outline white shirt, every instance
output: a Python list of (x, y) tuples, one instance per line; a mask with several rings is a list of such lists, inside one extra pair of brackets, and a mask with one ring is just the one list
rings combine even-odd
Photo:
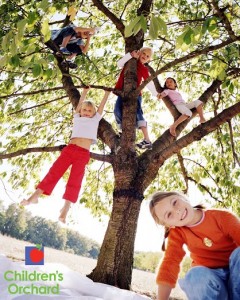
[(102, 116), (97, 112), (92, 118), (86, 117), (81, 117), (78, 112), (74, 114), (73, 122), (73, 126), (71, 138), (85, 138), (94, 140), (92, 142), (92, 143), (96, 143), (97, 139), (97, 134), (99, 122), (101, 120)]

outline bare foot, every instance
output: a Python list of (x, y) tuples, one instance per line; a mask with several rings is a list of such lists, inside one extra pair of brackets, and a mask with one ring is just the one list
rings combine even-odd
[(69, 201), (65, 201), (65, 203), (63, 207), (60, 211), (60, 215), (58, 219), (59, 221), (65, 224), (66, 223), (66, 219), (70, 206), (70, 205)]
[(203, 117), (204, 118), (200, 118), (200, 122), (201, 124), (206, 122), (206, 119)]
[(30, 198), (26, 200), (27, 199), (23, 199), (20, 203), (21, 206), (26, 206), (32, 204), (37, 204), (38, 203), (38, 199), (33, 197), (30, 197)]
[(172, 136), (173, 135), (175, 138), (176, 134), (176, 129), (173, 125), (171, 126), (170, 126), (169, 130)]

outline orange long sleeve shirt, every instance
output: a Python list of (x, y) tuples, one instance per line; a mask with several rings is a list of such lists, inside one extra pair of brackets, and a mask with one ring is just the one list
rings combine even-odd
[(156, 280), (158, 284), (166, 284), (172, 287), (174, 287), (177, 281), (180, 268), (180, 264), (185, 254), (183, 247), (184, 243), (189, 250), (192, 261), (192, 266), (203, 266), (211, 268), (216, 268), (227, 267), (229, 264), (229, 258), (233, 250), (240, 245), (240, 219), (228, 211), (211, 209), (213, 210), (209, 210), (203, 211), (203, 218), (199, 223), (189, 227), (186, 226), (182, 227), (171, 228), (168, 238), (167, 248), (159, 269)]

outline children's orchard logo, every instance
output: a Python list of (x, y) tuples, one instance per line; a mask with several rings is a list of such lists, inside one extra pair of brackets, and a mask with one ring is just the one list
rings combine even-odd
[(42, 245), (38, 244), (35, 246), (26, 246), (25, 249), (25, 265), (44, 265), (44, 249)]
[[(44, 272), (39, 268), (36, 267), (36, 270), (32, 270), (32, 266), (30, 269), (26, 266), (23, 270), (6, 270), (3, 275), (3, 279), (8, 283), (7, 289), (9, 294), (13, 295), (20, 294), (45, 295), (56, 294), (60, 294), (60, 287), (59, 282), (63, 281), (63, 274), (57, 270), (54, 272)], [(25, 246), (25, 265), (44, 265), (44, 249), (42, 245), (37, 244), (36, 246)], [(1, 277), (0, 280), (1, 283)]]

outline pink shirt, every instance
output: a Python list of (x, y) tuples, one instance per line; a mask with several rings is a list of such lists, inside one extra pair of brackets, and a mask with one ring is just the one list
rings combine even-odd
[(185, 103), (185, 102), (182, 97), (180, 93), (178, 91), (169, 89), (165, 89), (161, 94), (161, 96), (166, 97), (164, 96), (168, 96), (175, 106), (176, 105), (181, 104), (181, 103)]

